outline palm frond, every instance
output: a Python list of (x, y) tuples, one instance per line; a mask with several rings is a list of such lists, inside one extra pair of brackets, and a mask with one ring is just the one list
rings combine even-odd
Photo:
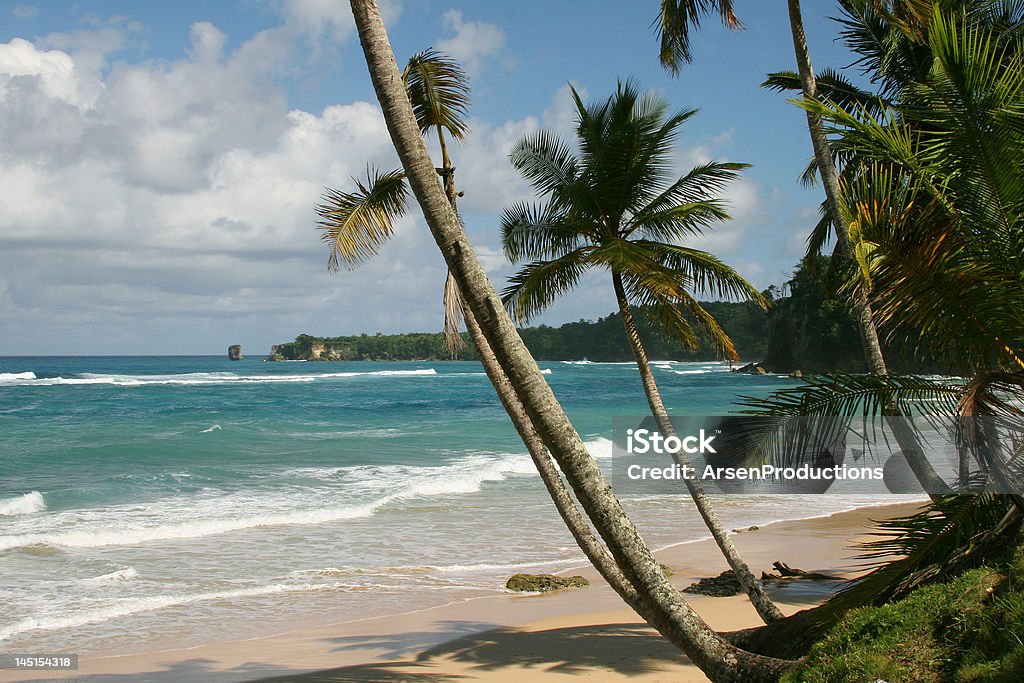
[(328, 266), (331, 271), (337, 271), (342, 262), (349, 269), (353, 269), (366, 260), (378, 253), (379, 249), (392, 235), (395, 222), (405, 213), (408, 190), (404, 173), (400, 171), (381, 172), (373, 169), (367, 169), (367, 182), (352, 178), (358, 189), (353, 193), (327, 188), (322, 197), (322, 203), (314, 209), (320, 218), (317, 225), (324, 231), (320, 239), (329, 245), (330, 253)]
[[(739, 177), (739, 171), (749, 168), (748, 164), (729, 162), (709, 162), (694, 167), (637, 210), (624, 227), (623, 236), (629, 236), (634, 230), (654, 239), (665, 240), (678, 239), (687, 234), (699, 234), (699, 230), (695, 232), (693, 228), (705, 227), (716, 221), (729, 219), (724, 202), (717, 197), (728, 185)], [(687, 216), (699, 219), (688, 224)]]
[(511, 315), (519, 322), (524, 323), (545, 309), (558, 297), (575, 287), (586, 271), (592, 265), (590, 257), (594, 247), (584, 246), (551, 260), (539, 260), (528, 263), (509, 279), (509, 283), (502, 293), (502, 299)]
[(402, 75), (421, 133), (425, 133), (434, 127), (446, 129), (455, 140), (462, 140), (468, 132), (467, 121), (470, 89), (466, 73), (458, 63), (446, 55), (433, 49), (429, 49), (411, 56)]
[(799, 386), (778, 390), (768, 397), (741, 397), (738, 402), (743, 414), (799, 417), (832, 416), (878, 418), (886, 407), (905, 415), (919, 414), (923, 406), (928, 406), (930, 411), (952, 416), (956, 414), (957, 402), (963, 389), (954, 382), (944, 382), (916, 376), (828, 374), (805, 377)]
[(554, 132), (544, 130), (523, 137), (510, 151), (509, 156), (512, 164), (540, 194), (554, 193), (577, 180), (577, 163), (574, 153)]
[(461, 329), (465, 321), (464, 308), (464, 302), (459, 288), (453, 274), (449, 271), (446, 278), (443, 300), (444, 314), (444, 324), (443, 335), (445, 346), (451, 356), (454, 360), (460, 351), (465, 348), (465, 342), (461, 335)]
[(916, 587), (954, 576), (975, 567), (1003, 559), (1016, 547), (1021, 525), (1021, 514), (1008, 497), (990, 494), (948, 496), (929, 504), (920, 511), (909, 516), (877, 523), (876, 539), (865, 543), (860, 558), (875, 569), (832, 599), (833, 607), (851, 607), (866, 604), (878, 604), (904, 597)]
[(704, 16), (716, 11), (724, 24), (731, 29), (740, 30), (743, 26), (734, 12), (732, 0), (662, 0), (660, 13), (653, 22), (660, 45), (660, 63), (673, 74), (677, 74), (682, 64), (692, 61), (692, 54), (690, 44), (690, 29), (696, 30)]
[[(825, 100), (845, 109), (860, 109), (876, 116), (891, 104), (876, 94), (857, 87), (840, 73), (832, 69), (824, 69), (815, 76), (819, 99)], [(775, 92), (799, 92), (803, 89), (797, 72), (783, 71), (770, 74), (760, 86)]]
[(686, 290), (695, 294), (727, 299), (751, 301), (765, 309), (769, 303), (759, 291), (732, 268), (715, 256), (707, 252), (674, 244), (644, 240), (636, 240), (633, 244), (648, 251), (652, 260), (676, 274), (686, 283)]
[(577, 248), (588, 231), (588, 226), (583, 226), (573, 223), (567, 212), (550, 203), (542, 206), (517, 203), (503, 211), (501, 222), (501, 235), (503, 248), (506, 256), (513, 263), (526, 259), (536, 260), (556, 257)]

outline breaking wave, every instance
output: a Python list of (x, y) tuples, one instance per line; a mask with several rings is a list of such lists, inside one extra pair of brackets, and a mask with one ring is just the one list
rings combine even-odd
[(41, 493), (37, 491), (31, 492), (12, 499), (0, 500), (0, 516), (16, 516), (36, 513), (45, 510), (45, 502)]

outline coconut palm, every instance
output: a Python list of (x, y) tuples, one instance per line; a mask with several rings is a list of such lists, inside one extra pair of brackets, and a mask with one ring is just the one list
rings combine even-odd
[(561, 408), (522, 341), (474, 253), (457, 216), (436, 177), (436, 172), (420, 133), (410, 101), (401, 81), (379, 9), (374, 0), (350, 0), (363, 52), (396, 151), (431, 232), (466, 302), (509, 382), (508, 390), (520, 401), (615, 562), (648, 609), (644, 617), (669, 640), (684, 650), (713, 681), (774, 681), (793, 664), (739, 650), (714, 633), (671, 584), (612, 492), (605, 478)]
[[(473, 316), (464, 303), (455, 281), (449, 272), (444, 288), (445, 338), (453, 356), (463, 342), (458, 328), (464, 321), (485, 372), (496, 386), (502, 387), (498, 394), (515, 427), (523, 440), (559, 513), (585, 554), (611, 586), (638, 612), (643, 613), (644, 605), (593, 532), (580, 512), (521, 403), (510, 389), (508, 381)], [(337, 272), (343, 263), (350, 270), (372, 257), (393, 234), (394, 224), (406, 211), (409, 192), (403, 171), (369, 171), (367, 182), (354, 179), (357, 189), (353, 192), (327, 189), (323, 203), (317, 207), (323, 238), (330, 248), (329, 269)], [(443, 163), (437, 169), (450, 204), (455, 210), (458, 195), (454, 179), (455, 169), (447, 150), (445, 130), (456, 140), (462, 140), (469, 130), (465, 120), (468, 112), (469, 91), (468, 78), (458, 63), (438, 51), (428, 50), (411, 57), (402, 75), (421, 134), (426, 136), (436, 129)]]
[[(399, 170), (384, 172), (368, 169), (366, 182), (353, 179), (357, 187), (355, 193), (329, 189), (325, 192), (324, 201), (316, 210), (321, 219), (319, 225), (324, 231), (322, 239), (330, 248), (329, 269), (336, 272), (342, 263), (351, 269), (376, 254), (378, 249), (392, 234), (395, 220), (404, 214), (408, 195), (404, 174)], [(448, 154), (445, 131), (456, 141), (461, 141), (469, 130), (466, 120), (469, 98), (468, 78), (459, 64), (442, 53), (429, 49), (411, 56), (401, 75), (421, 132), (425, 136), (436, 130), (443, 163), (436, 171), (443, 179), (448, 199), (455, 208), (458, 194), (454, 179), (455, 169)], [(460, 331), (463, 313), (458, 289), (449, 273), (444, 286), (444, 339), (453, 358), (464, 346)]]
[[(725, 24), (738, 29), (741, 25), (734, 11), (732, 0), (662, 0), (660, 13), (656, 19), (661, 45), (660, 59), (662, 64), (675, 74), (682, 64), (692, 60), (689, 37), (689, 28), (699, 26), (700, 18), (717, 11)], [(852, 253), (836, 168), (831, 156), (820, 117), (813, 110), (807, 109), (807, 122), (818, 172), (825, 190), (827, 205), (834, 229), (840, 254)], [(852, 294), (851, 302), (856, 316), (867, 365), (870, 372), (880, 375), (886, 374), (887, 370), (867, 295), (863, 288), (857, 288)], [(807, 45), (799, 0), (787, 0), (791, 31), (804, 101), (817, 101), (818, 88)]]
[[(815, 167), (824, 188), (827, 210), (837, 243), (837, 250), (843, 262), (856, 258), (859, 245), (852, 242), (849, 221), (837, 170), (828, 142), (821, 116), (811, 104), (818, 102), (818, 86), (807, 45), (799, 0), (787, 0), (790, 27), (809, 132), (814, 152)], [(728, 0), (663, 0), (661, 13), (656, 21), (662, 37), (662, 64), (674, 72), (678, 70), (679, 64), (690, 60), (688, 25), (697, 25), (702, 16), (716, 9), (727, 24), (733, 27), (741, 26)], [(867, 288), (862, 282), (847, 291), (856, 320), (867, 368), (874, 375), (888, 375)], [(902, 415), (891, 414), (889, 423), (910, 467), (927, 491), (934, 495), (949, 493), (949, 487), (934, 471)]]
[[(1024, 60), (1020, 28), (1024, 8), (1010, 3), (975, 3), (973, 12), (965, 12), (961, 2), (945, 2), (931, 7), (929, 15), (874, 14), (862, 34), (891, 37), (885, 41), (861, 41), (886, 90), (878, 110), (835, 101), (810, 105), (828, 124), (835, 157), (843, 158), (851, 228), (862, 244), (861, 277), (870, 280), (876, 312), (887, 329), (925, 357), (941, 359), (968, 379), (942, 382), (926, 378), (824, 377), (749, 406), (776, 415), (873, 415), (888, 402), (907, 415), (927, 405), (929, 414), (950, 420), (979, 417), (1018, 423), (1024, 412), (1024, 294), (1019, 282), (1024, 265), (1024, 132)], [(918, 515), (891, 524), (875, 550), (906, 556), (883, 565), (851, 594), (858, 600), (892, 598), (915, 586), (982, 563), (1015, 546), (1024, 511), (1019, 482), (1021, 455), (1008, 437), (990, 448), (979, 448), (975, 440), (976, 423), (969, 422), (957, 442), (971, 459), (960, 462), (980, 474), (980, 481), (961, 475), (958, 487), (981, 495), (942, 497)], [(907, 59), (881, 59), (892, 54), (914, 54), (920, 69), (887, 67), (908, 63)]]
[[(718, 194), (746, 164), (709, 162), (675, 178), (671, 172), (672, 146), (681, 125), (695, 113), (694, 109), (670, 114), (666, 104), (655, 95), (641, 96), (633, 85), (620, 83), (615, 96), (587, 107), (572, 88), (577, 114), (578, 153), (547, 130), (526, 136), (511, 150), (512, 163), (547, 201), (541, 205), (518, 204), (503, 212), (502, 236), (505, 253), (512, 262), (529, 262), (512, 277), (503, 297), (511, 313), (525, 322), (573, 287), (588, 270), (599, 268), (609, 270), (619, 309), (636, 360), (650, 409), (663, 436), (674, 434), (630, 307), (637, 304), (664, 332), (692, 347), (696, 345), (695, 325), (703, 329), (729, 360), (739, 359), (730, 338), (694, 297), (696, 292), (749, 299), (764, 304), (760, 294), (728, 266), (709, 253), (682, 245), (686, 238), (700, 235), (707, 227), (728, 217)], [(700, 514), (765, 622), (782, 617), (736, 550), (699, 481), (686, 481)], [(681, 465), (690, 465), (682, 453), (674, 455)]]

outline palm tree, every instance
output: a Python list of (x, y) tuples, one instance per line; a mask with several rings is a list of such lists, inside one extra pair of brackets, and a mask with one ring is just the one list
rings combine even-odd
[[(645, 606), (590, 528), (561, 477), (521, 403), (510, 389), (509, 382), (474, 317), (463, 301), (453, 277), (449, 273), (444, 287), (445, 341), (453, 356), (462, 342), (459, 327), (464, 321), (485, 372), (499, 390), (498, 395), (528, 450), (563, 520), (587, 557), (624, 600), (642, 614)], [(326, 190), (323, 203), (317, 207), (323, 238), (330, 248), (329, 269), (336, 272), (342, 264), (351, 269), (373, 256), (392, 235), (394, 223), (407, 210), (408, 190), (404, 174), (397, 170), (384, 173), (370, 171), (367, 182), (355, 180), (356, 192)], [(402, 75), (421, 133), (426, 136), (436, 128), (442, 156), (442, 166), (437, 169), (450, 205), (457, 210), (457, 191), (454, 178), (455, 169), (448, 154), (444, 131), (460, 142), (468, 131), (465, 118), (468, 111), (469, 91), (468, 78), (458, 63), (437, 51), (427, 50), (411, 57)]]
[[(735, 15), (732, 0), (662, 0), (661, 12), (656, 20), (661, 43), (660, 62), (674, 74), (682, 64), (692, 60), (689, 41), (689, 28), (698, 26), (702, 17), (717, 10), (724, 22), (732, 28), (739, 28), (741, 24)], [(836, 171), (824, 133), (820, 116), (808, 109), (807, 121), (818, 171), (822, 179), (840, 253), (846, 255), (852, 253)], [(866, 362), (871, 373), (885, 375), (887, 371), (866, 291), (858, 288), (853, 294), (851, 301), (857, 320)], [(808, 50), (802, 19), (799, 0), (787, 0), (793, 42), (805, 101), (815, 101), (817, 97), (817, 85)]]
[[(697, 343), (691, 319), (701, 327), (729, 360), (739, 359), (729, 337), (694, 297), (694, 290), (764, 302), (760, 294), (723, 262), (710, 254), (679, 244), (687, 237), (700, 235), (705, 227), (728, 217), (717, 194), (746, 164), (708, 162), (675, 179), (670, 175), (672, 144), (681, 125), (696, 112), (692, 110), (669, 114), (665, 103), (653, 94), (642, 97), (630, 83), (620, 83), (616, 95), (587, 108), (572, 88), (577, 111), (578, 154), (547, 130), (526, 136), (511, 150), (512, 163), (547, 201), (538, 207), (520, 203), (503, 212), (502, 236), (505, 253), (512, 262), (529, 261), (512, 279), (503, 297), (511, 313), (524, 322), (574, 286), (588, 270), (597, 267), (609, 270), (625, 330), (635, 357), (648, 403), (662, 435), (675, 435), (631, 311), (631, 303), (637, 303), (665, 332), (692, 347)], [(698, 479), (686, 479), (687, 487), (702, 517), (761, 617), (768, 622), (782, 617), (735, 548)], [(673, 454), (680, 465), (690, 466), (684, 453)]]
[[(1024, 296), (1019, 282), (1024, 266), (1024, 170), (1018, 161), (1024, 154), (1024, 40), (1019, 31), (1024, 11), (1017, 3), (977, 3), (965, 11), (964, 3), (952, 0), (930, 7), (928, 14), (875, 11), (860, 1), (848, 0), (848, 30), (883, 89), (872, 108), (836, 99), (808, 105), (828, 123), (834, 155), (844, 160), (845, 193), (849, 196), (851, 227), (863, 246), (859, 266), (870, 283), (879, 321), (923, 356), (941, 360), (968, 378), (959, 382), (916, 377), (827, 377), (749, 405), (759, 412), (777, 415), (876, 415), (888, 405), (907, 415), (927, 407), (930, 415), (957, 422), (966, 417), (1018, 422), (1024, 411)], [(980, 495), (942, 497), (913, 517), (891, 523), (875, 550), (904, 556), (887, 562), (846, 597), (853, 601), (896, 598), (921, 583), (948, 576), (996, 557), (1017, 545), (1024, 509), (1019, 483), (1021, 454), (1013, 438), (1004, 438), (985, 451), (972, 442), (979, 423), (968, 421), (957, 443), (981, 482), (962, 475), (957, 487)]]
[[(357, 186), (356, 193), (329, 189), (324, 193), (324, 202), (315, 209), (321, 218), (319, 225), (324, 231), (321, 239), (330, 247), (329, 270), (337, 272), (342, 262), (350, 269), (376, 254), (378, 249), (392, 235), (394, 220), (404, 214), (408, 193), (404, 175), (399, 169), (383, 173), (368, 169), (366, 183), (353, 179)], [(402, 74), (402, 79), (415, 113), (420, 130), (424, 136), (436, 131), (442, 155), (442, 166), (436, 170), (443, 179), (447, 196), (455, 208), (458, 195), (454, 180), (455, 169), (448, 154), (444, 131), (460, 142), (469, 131), (465, 120), (469, 101), (468, 77), (458, 63), (432, 48), (411, 56)], [(462, 304), (457, 287), (449, 274), (445, 283), (443, 300), (445, 313), (444, 336), (449, 352), (454, 357), (464, 345), (459, 329), (462, 321)]]
[[(815, 167), (825, 189), (826, 203), (836, 239), (838, 253), (844, 262), (856, 258), (856, 250), (850, 239), (851, 231), (838, 175), (819, 112), (811, 105), (818, 101), (817, 84), (806, 41), (799, 0), (787, 0), (789, 19), (808, 128), (814, 152)], [(729, 0), (663, 0), (661, 13), (657, 21), (662, 39), (661, 59), (663, 64), (675, 73), (681, 64), (690, 60), (688, 25), (697, 24), (702, 15), (717, 8), (725, 22), (732, 27), (740, 27)], [(851, 305), (856, 318), (865, 359), (869, 372), (880, 377), (888, 374), (867, 289), (862, 283), (849, 290)], [(926, 490), (935, 495), (949, 493), (949, 487), (934, 471), (921, 449), (905, 417), (898, 414), (891, 407), (886, 409), (894, 436), (899, 443), (909, 465)]]
[(713, 681), (776, 681), (793, 663), (755, 655), (730, 645), (710, 629), (670, 583), (617, 499), (539, 371), (481, 266), (437, 178), (398, 71), (379, 9), (373, 0), (350, 0), (367, 66), (391, 136), (406, 175), (430, 229), (467, 304), (509, 382), (509, 388), (520, 401), (617, 565), (648, 609), (644, 617), (669, 640), (684, 650)]

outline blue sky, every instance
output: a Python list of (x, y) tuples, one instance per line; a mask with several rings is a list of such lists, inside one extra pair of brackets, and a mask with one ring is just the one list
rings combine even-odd
[[(84, 0), (80, 2), (0, 2), (0, 257), (0, 355), (222, 353), (229, 343), (241, 343), (246, 354), (259, 355), (302, 332), (327, 335), (440, 329), (444, 268), (421, 219), (412, 211), (377, 259), (352, 272), (329, 276), (313, 209), (324, 186), (344, 187), (370, 163), (387, 169), (398, 165), (376, 106), (346, 2), (335, 0), (235, 0), (163, 3)], [(651, 21), (658, 2), (482, 2), (394, 0), (382, 3), (398, 60), (431, 46), (448, 52), (465, 64), (473, 82), (472, 135), (453, 152), (469, 234), (497, 287), (514, 271), (499, 251), (497, 224), (501, 208), (532, 195), (507, 162), (507, 150), (523, 135), (543, 126), (571, 134), (570, 82), (590, 98), (607, 97), (619, 79), (633, 78), (645, 89), (657, 89), (675, 108), (698, 107), (678, 143), (679, 172), (707, 159), (742, 161), (753, 165), (727, 193), (735, 220), (716, 229), (701, 242), (760, 287), (783, 282), (797, 260), (820, 201), (818, 190), (801, 187), (797, 178), (811, 154), (803, 114), (783, 97), (757, 87), (766, 73), (794, 65), (784, 2), (739, 2), (737, 8), (747, 29), (735, 34), (710, 21), (694, 36), (695, 60), (675, 79), (660, 69)], [(607, 276), (595, 274), (538, 320), (552, 324), (604, 315), (615, 308)], [(843, 66), (852, 60), (836, 39), (832, 2), (803, 3), (815, 67)]]

